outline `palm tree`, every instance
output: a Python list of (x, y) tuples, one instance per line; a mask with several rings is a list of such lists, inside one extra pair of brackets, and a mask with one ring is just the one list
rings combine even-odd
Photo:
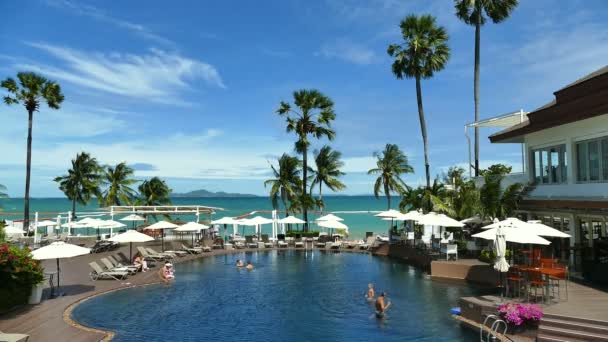
[[(331, 129), (331, 123), (335, 118), (335, 113), (333, 109), (333, 101), (328, 97), (317, 90), (297, 90), (293, 94), (295, 109), (288, 103), (281, 101), (279, 109), (277, 111), (278, 114), (286, 117), (287, 124), (286, 128), (287, 132), (294, 132), (298, 139), (295, 144), (295, 150), (302, 155), (302, 178), (301, 203), (306, 205), (302, 208), (304, 221), (308, 221), (308, 204), (313, 200), (308, 196), (307, 185), (308, 158), (307, 155), (310, 144), (309, 136), (319, 139), (326, 136), (331, 141), (335, 136), (335, 131)], [(304, 230), (308, 231), (308, 223), (304, 223)]]
[(7, 190), (6, 186), (5, 186), (1, 184), (0, 185), (0, 198), (7, 198), (8, 196), (8, 194), (3, 191), (6, 191)]
[(427, 189), (430, 188), (430, 167), (428, 155), (427, 131), (423, 108), (421, 85), (421, 79), (427, 79), (432, 77), (434, 73), (443, 69), (450, 56), (450, 50), (447, 44), (448, 36), (446, 31), (442, 26), (437, 26), (435, 18), (429, 15), (418, 16), (410, 15), (400, 22), (402, 36), (404, 41), (402, 45), (392, 43), (387, 50), (388, 54), (395, 59), (392, 65), (392, 71), (398, 79), (407, 78), (415, 78), (418, 110), (421, 131), (423, 140)]
[[(141, 183), (138, 188), (140, 197), (137, 204), (148, 206), (153, 206), (166, 205), (171, 204), (170, 195), (172, 191), (166, 183), (166, 182), (157, 177), (154, 177), (149, 180), (146, 180)], [(156, 218), (156, 215), (151, 215), (155, 218)], [(143, 215), (147, 219), (147, 215)]]
[(320, 150), (314, 152), (315, 158), (316, 170), (310, 169), (312, 182), (311, 180), (310, 192), (312, 196), (313, 187), (318, 185), (319, 193), (318, 204), (322, 213), (324, 205), (322, 198), (322, 185), (324, 184), (331, 190), (335, 192), (345, 189), (347, 187), (337, 178), (346, 174), (339, 169), (345, 165), (340, 159), (342, 154), (338, 151), (333, 150), (328, 146), (323, 146)]
[(285, 217), (289, 216), (289, 208), (287, 202), (292, 202), (296, 195), (301, 185), (300, 172), (300, 160), (297, 158), (284, 153), (278, 160), (278, 169), (271, 165), (273, 176), (273, 178), (269, 179), (264, 182), (264, 187), (271, 185), (270, 196), (272, 202), (273, 208), (278, 209), (278, 202), (280, 198), (285, 210)]
[[(480, 32), (481, 26), (485, 24), (486, 20), (484, 13), (488, 17), (495, 23), (499, 23), (506, 19), (518, 4), (518, 0), (455, 0), (456, 16), (466, 24), (475, 26), (475, 44), (474, 87), (475, 121), (479, 121), (479, 86), (480, 64)], [(475, 150), (474, 154), (475, 160), (475, 176), (479, 176), (479, 128), (475, 126)]]
[(384, 193), (387, 199), (387, 208), (391, 209), (391, 192), (403, 193), (407, 187), (405, 183), (401, 178), (401, 174), (412, 173), (414, 172), (413, 166), (409, 165), (407, 156), (401, 151), (397, 145), (391, 144), (387, 144), (382, 152), (383, 153), (375, 152), (373, 156), (377, 158), (377, 168), (369, 169), (368, 174), (375, 174), (379, 175), (374, 184), (374, 194), (377, 199), (380, 193)]
[(128, 166), (125, 162), (121, 162), (114, 167), (108, 166), (104, 173), (104, 182), (107, 186), (103, 194), (103, 205), (107, 206), (128, 204), (132, 203), (132, 201), (136, 196), (135, 190), (130, 187), (139, 181), (131, 178), (134, 174), (134, 170)]
[(482, 215), (487, 218), (505, 218), (511, 215), (517, 208), (522, 196), (523, 186), (521, 183), (515, 183), (508, 186), (503, 190), (501, 188), (501, 183), (506, 174), (499, 169), (493, 166), (483, 172), (484, 182), (479, 191)]
[(50, 109), (59, 109), (64, 97), (58, 84), (34, 73), (30, 72), (18, 72), (17, 77), (19, 84), (12, 78), (8, 78), (0, 83), (0, 87), (7, 89), (9, 94), (3, 98), (5, 104), (9, 105), (18, 104), (22, 104), (28, 113), (28, 127), (25, 186), (24, 203), (24, 227), (29, 227), (29, 202), (31, 163), (32, 137), (33, 113), (39, 110), (41, 102), (45, 102)]
[(59, 183), (59, 189), (65, 194), (68, 199), (72, 201), (72, 219), (76, 219), (76, 203), (86, 205), (93, 196), (101, 197), (99, 186), (102, 179), (102, 169), (95, 158), (91, 157), (88, 153), (83, 152), (76, 155), (76, 158), (71, 161), (72, 167), (68, 170), (68, 174), (54, 178), (54, 181)]

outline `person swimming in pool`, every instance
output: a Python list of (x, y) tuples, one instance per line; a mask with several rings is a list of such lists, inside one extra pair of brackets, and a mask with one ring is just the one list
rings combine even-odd
[(384, 318), (386, 310), (390, 307), (391, 303), (392, 302), (389, 302), (385, 304), (386, 293), (382, 292), (380, 296), (377, 299), (375, 304), (376, 310), (376, 317), (379, 318)]
[(236, 267), (243, 267), (245, 266), (242, 260), (238, 259), (237, 259), (236, 263)]
[(159, 274), (161, 278), (164, 282), (168, 282), (172, 280), (174, 280), (175, 277), (172, 263), (166, 262), (163, 267), (159, 270)]
[(375, 296), (374, 285), (371, 283), (368, 284), (368, 289), (366, 295), (366, 299), (367, 297), (368, 301), (371, 301), (375, 299)]
[(247, 270), (252, 270), (254, 268), (253, 264), (249, 261), (248, 260), (246, 267)]

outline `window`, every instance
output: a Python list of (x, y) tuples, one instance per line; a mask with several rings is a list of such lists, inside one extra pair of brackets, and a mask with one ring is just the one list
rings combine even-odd
[(565, 145), (559, 145), (550, 147), (532, 150), (532, 159), (533, 157), (532, 165), (534, 165), (533, 171), (534, 173), (533, 177), (536, 184), (555, 184), (567, 182), (567, 177), (566, 150)]
[(608, 137), (602, 137), (604, 138), (594, 139), (576, 143), (577, 179), (578, 182), (608, 182)]

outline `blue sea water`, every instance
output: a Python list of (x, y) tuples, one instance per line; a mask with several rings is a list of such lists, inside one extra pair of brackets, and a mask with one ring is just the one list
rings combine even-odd
[[(323, 198), (326, 205), (324, 212), (333, 212), (344, 219), (344, 223), (349, 226), (350, 238), (363, 238), (366, 231), (387, 234), (389, 223), (376, 218), (370, 211), (377, 211), (386, 210), (387, 203), (384, 197), (377, 199), (372, 196), (327, 196)], [(172, 198), (173, 205), (201, 205), (224, 208), (224, 211), (217, 211), (212, 219), (216, 219), (225, 216), (239, 216), (257, 210), (272, 210), (272, 206), (268, 197), (254, 197), (250, 198)], [(55, 220), (57, 212), (66, 212), (71, 209), (71, 202), (65, 198), (32, 198), (30, 202), (30, 212), (49, 213), (40, 215), (40, 218)], [(22, 215), (10, 215), (6, 213), (23, 212), (23, 199), (15, 198), (0, 199), (0, 207), (4, 208), (0, 213), (0, 219), (21, 219)], [(99, 210), (97, 202), (93, 199), (90, 204), (86, 206), (77, 205), (77, 211), (81, 216), (87, 211)], [(189, 221), (195, 220), (195, 215), (181, 216), (180, 218)], [(269, 233), (271, 229), (270, 224), (262, 227), (264, 233)], [(320, 215), (311, 214), (309, 218), (310, 222)], [(261, 216), (270, 217), (270, 213), (262, 213)], [(251, 233), (252, 228), (246, 228), (245, 233)], [(83, 234), (95, 234), (91, 230)], [(280, 216), (284, 216), (284, 212), (279, 212)]]
[[(112, 330), (118, 333), (114, 341), (295, 341), (474, 341), (478, 338), (475, 332), (463, 329), (450, 316), (450, 308), (456, 305), (461, 296), (481, 294), (482, 290), (460, 283), (448, 283), (431, 280), (428, 276), (414, 268), (390, 259), (363, 254), (291, 251), (272, 251), (210, 257), (176, 265), (176, 281), (170, 284), (154, 285), (123, 290), (93, 298), (77, 306), (73, 312), (73, 318), (86, 326)], [(386, 291), (391, 304), (385, 319), (376, 319), (373, 304), (365, 299), (364, 294), (370, 282), (375, 284), (376, 291)], [(236, 259), (251, 260), (256, 268), (251, 271), (234, 267)]]

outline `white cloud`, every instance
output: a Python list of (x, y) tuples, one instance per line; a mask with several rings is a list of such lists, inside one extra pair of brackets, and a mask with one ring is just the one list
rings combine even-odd
[(62, 68), (39, 64), (18, 64), (17, 68), (27, 69), (37, 71), (48, 76), (93, 89), (119, 95), (145, 99), (163, 103), (179, 103), (184, 101), (179, 99), (178, 91), (191, 89), (191, 81), (201, 79), (215, 87), (226, 88), (216, 68), (208, 63), (184, 57), (176, 53), (171, 53), (156, 49), (151, 49), (149, 54), (141, 55), (114, 53), (91, 53), (59, 46), (39, 43), (28, 43), (28, 45), (49, 53), (65, 64)]
[(376, 158), (371, 156), (367, 157), (349, 157), (343, 158), (344, 166), (342, 170), (347, 173), (354, 173), (361, 172), (365, 173), (369, 170), (376, 167)]
[(326, 58), (333, 59), (338, 59), (356, 64), (365, 65), (377, 62), (379, 57), (375, 51), (370, 48), (358, 43), (343, 39), (324, 44), (317, 54)]
[(78, 15), (89, 17), (102, 22), (107, 23), (116, 27), (127, 30), (137, 35), (149, 40), (168, 45), (175, 45), (172, 41), (166, 38), (152, 32), (146, 27), (142, 25), (110, 16), (105, 11), (93, 6), (66, 0), (47, 0), (46, 3), (50, 6), (70, 11)]

